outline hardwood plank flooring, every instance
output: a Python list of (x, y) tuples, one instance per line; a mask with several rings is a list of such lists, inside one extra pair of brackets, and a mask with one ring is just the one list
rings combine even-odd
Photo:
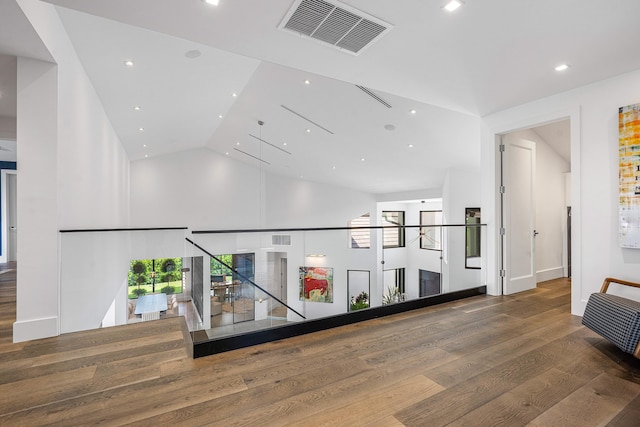
[(15, 265), (0, 265), (0, 426), (80, 425), (191, 426), (207, 425), (284, 426), (358, 425), (377, 426), (592, 426), (640, 426), (640, 362), (582, 326), (580, 318), (570, 315), (570, 281), (562, 279), (542, 283), (534, 290), (504, 297), (480, 296), (194, 360), (184, 346), (185, 320), (180, 317), (84, 332), (18, 344), (11, 343), (12, 324), (15, 320)]

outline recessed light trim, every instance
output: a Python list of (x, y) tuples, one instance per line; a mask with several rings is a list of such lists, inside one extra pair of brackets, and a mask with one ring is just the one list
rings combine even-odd
[(413, 115), (417, 114), (417, 111), (414, 109), (412, 109), (408, 112), (411, 112), (409, 113)]
[(141, 107), (139, 106), (135, 106), (132, 108), (136, 111), (140, 111), (141, 109)]
[(408, 147), (408, 148), (412, 148), (415, 146), (413, 144), (409, 144)]
[(310, 80), (307, 79), (304, 81), (305, 85), (309, 85), (311, 84)]
[(232, 93), (232, 97), (237, 97), (237, 95), (234, 91), (234, 93)]
[(215, 6), (218, 6), (219, 2), (219, 0), (203, 0), (204, 2), (204, 3)]
[(462, 2), (459, 0), (451, 0), (447, 2), (443, 8), (447, 11), (449, 12), (453, 12), (462, 6)]
[(131, 60), (125, 60), (124, 63), (125, 66), (128, 67), (133, 67), (135, 65), (133, 61)]
[(570, 67), (570, 65), (565, 63), (557, 65), (554, 69), (556, 69), (554, 70), (560, 72), (568, 70)]
[(142, 127), (141, 126), (138, 130), (141, 132), (143, 132), (145, 129)]
[(218, 118), (221, 119), (223, 118), (223, 115), (218, 115)]

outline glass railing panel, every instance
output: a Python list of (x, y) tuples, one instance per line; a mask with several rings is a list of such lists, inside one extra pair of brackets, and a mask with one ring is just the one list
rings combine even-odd
[(457, 226), (443, 227), (442, 276), (442, 292), (446, 293), (469, 289), (486, 285), (486, 248), (485, 227), (478, 226)]
[[(288, 277), (297, 275), (290, 261), (297, 259), (299, 248), (303, 246), (303, 233), (287, 233), (285, 240), (282, 234), (259, 232), (224, 233), (194, 234), (193, 239), (193, 254), (203, 258), (202, 274), (205, 291), (205, 301), (208, 297), (209, 306), (203, 309), (202, 315), (203, 321), (198, 333), (193, 334), (196, 343), (205, 339), (218, 338), (304, 320), (304, 305), (298, 304), (296, 290), (288, 285)], [(295, 308), (289, 305), (293, 300)]]
[(398, 230), (380, 227), (289, 230), (283, 231), (191, 233), (186, 230), (150, 230), (73, 233), (61, 233), (61, 300), (60, 315), (62, 332), (144, 321), (138, 306), (141, 297), (166, 293), (167, 310), (161, 310), (159, 317), (184, 316), (195, 342), (256, 330), (329, 317), (486, 285), (486, 226), (460, 226), (405, 226), (402, 244), (393, 245), (391, 234), (398, 235)]
[[(161, 293), (163, 289), (172, 295), (181, 296), (183, 279), (181, 264), (185, 250), (185, 229), (156, 229), (152, 230), (113, 230), (61, 232), (59, 268), (60, 274), (60, 332), (64, 333), (137, 322), (136, 308), (139, 295)], [(143, 260), (158, 260), (157, 269), (149, 268)], [(172, 298), (167, 296), (167, 309), (164, 314), (173, 313)], [(136, 261), (140, 264), (134, 273), (132, 269)]]
[(348, 270), (354, 270), (371, 271), (375, 266), (374, 250), (365, 248), (351, 249), (348, 230), (329, 230), (327, 231), (311, 231), (305, 232), (304, 250), (304, 261), (298, 265), (298, 275), (299, 299), (304, 305), (304, 311), (308, 319), (313, 319), (346, 313), (349, 309), (351, 297), (348, 293)]

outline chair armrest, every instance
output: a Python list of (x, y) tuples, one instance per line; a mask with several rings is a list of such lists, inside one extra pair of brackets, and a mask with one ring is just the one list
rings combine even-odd
[(600, 291), (602, 293), (606, 293), (608, 289), (610, 283), (614, 283), (633, 287), (640, 288), (640, 283), (633, 282), (619, 279), (611, 278), (605, 278), (602, 287)]

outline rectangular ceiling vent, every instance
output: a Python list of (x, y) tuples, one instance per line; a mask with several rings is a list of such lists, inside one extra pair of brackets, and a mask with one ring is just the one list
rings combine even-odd
[(337, 1), (330, 2), (322, 0), (296, 0), (278, 28), (286, 29), (322, 42), (327, 43), (341, 50), (357, 55), (385, 34), (393, 27), (389, 24)]

